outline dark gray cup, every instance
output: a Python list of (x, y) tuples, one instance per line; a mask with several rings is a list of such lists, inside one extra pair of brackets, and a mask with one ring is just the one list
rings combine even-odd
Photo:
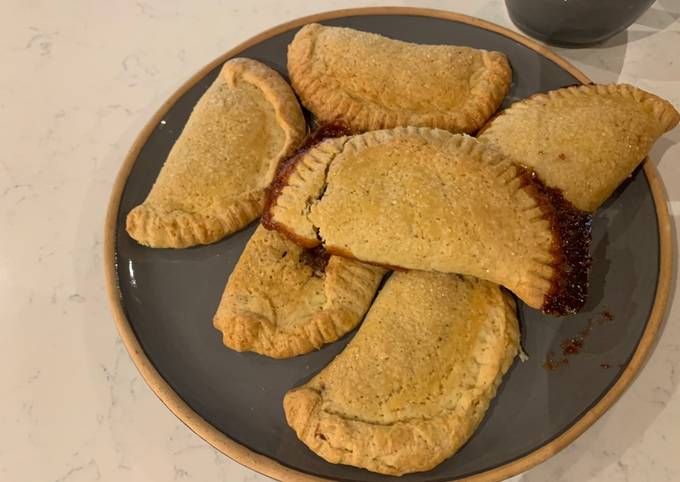
[(554, 45), (569, 47), (578, 47), (591, 45), (602, 42), (627, 28), (643, 13), (651, 6), (654, 0), (506, 0), (506, 5), (511, 19), (516, 26), (524, 32), (535, 38)]

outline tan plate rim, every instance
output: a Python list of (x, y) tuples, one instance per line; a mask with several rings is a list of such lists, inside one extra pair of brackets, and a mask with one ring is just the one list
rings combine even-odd
[[(255, 471), (278, 480), (295, 482), (331, 480), (317, 477), (289, 468), (267, 457), (254, 452), (227, 437), (190, 408), (172, 389), (155, 368), (142, 349), (126, 316), (121, 302), (116, 271), (116, 223), (120, 201), (128, 176), (141, 148), (155, 128), (178, 98), (216, 67), (251, 46), (278, 34), (304, 24), (342, 17), (366, 15), (409, 15), (439, 18), (465, 23), (501, 34), (533, 50), (557, 64), (583, 83), (589, 83), (590, 79), (575, 67), (542, 45), (522, 35), (490, 22), (452, 12), (414, 7), (371, 7), (330, 11), (303, 17), (269, 29), (226, 52), (193, 75), (163, 104), (147, 123), (135, 140), (125, 158), (113, 186), (105, 221), (104, 244), (104, 266), (107, 295), (119, 333), (126, 348), (142, 376), (161, 401), (184, 423), (201, 438), (235, 461)], [(673, 252), (671, 226), (666, 192), (653, 162), (644, 162), (643, 169), (651, 189), (658, 220), (660, 241), (659, 274), (655, 299), (644, 333), (630, 361), (617, 381), (602, 398), (566, 431), (542, 447), (512, 462), (460, 480), (479, 482), (499, 481), (525, 471), (553, 456), (573, 441), (595, 422), (622, 394), (630, 385), (653, 349), (655, 339), (667, 310), (671, 281)]]

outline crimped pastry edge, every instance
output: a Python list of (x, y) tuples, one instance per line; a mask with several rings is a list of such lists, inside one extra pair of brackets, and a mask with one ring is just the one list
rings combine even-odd
[(264, 203), (264, 193), (260, 191), (251, 191), (240, 198), (227, 201), (214, 206), (205, 211), (192, 213), (180, 210), (176, 210), (168, 213), (160, 213), (151, 205), (143, 203), (130, 210), (126, 219), (126, 230), (131, 237), (141, 244), (153, 248), (184, 248), (201, 244), (209, 244), (219, 240), (228, 234), (244, 228), (261, 214)]
[[(382, 105), (378, 108), (356, 99), (343, 91), (341, 83), (329, 77), (320, 78), (312, 74), (313, 55), (315, 38), (320, 29), (337, 27), (327, 27), (315, 23), (304, 26), (295, 36), (288, 49), (288, 69), (292, 85), (304, 105), (323, 123), (343, 122), (353, 131), (360, 132), (404, 126), (417, 126), (441, 128), (454, 132), (472, 133), (479, 129), (496, 110), (509, 90), (512, 77), (512, 71), (504, 53), (477, 49), (470, 49), (481, 52), (484, 65), (488, 75), (474, 85), (463, 107), (454, 111), (413, 112), (401, 109), (395, 110)], [(404, 42), (384, 37), (394, 42)]]
[(613, 97), (632, 98), (645, 105), (650, 106), (664, 132), (671, 131), (680, 121), (680, 114), (670, 102), (652, 93), (628, 84), (609, 83), (611, 84), (595, 84), (575, 85), (531, 95), (512, 104), (487, 121), (477, 134), (478, 139), (491, 131), (495, 122), (502, 122), (503, 116), (510, 115), (535, 105), (556, 102), (567, 101), (571, 98), (581, 96), (592, 96), (592, 95)]
[[(275, 325), (275, 321), (264, 316), (258, 316), (246, 310), (235, 310), (228, 316), (221, 314), (222, 301), (213, 319), (213, 326), (222, 333), (224, 345), (239, 352), (251, 351), (273, 358), (288, 358), (308, 353), (336, 340), (343, 336), (358, 325), (369, 308), (385, 271), (380, 268), (365, 265), (357, 261), (331, 256), (325, 270), (324, 289), (330, 282), (336, 299), (344, 300), (338, 303), (328, 303), (320, 312), (303, 324), (292, 323), (293, 329), (281, 329), (276, 326), (272, 332), (266, 328)], [(223, 296), (227, 296), (228, 282)]]
[[(498, 149), (503, 150), (503, 143), (494, 139), (495, 128), (508, 122), (512, 122), (513, 116), (519, 117), (526, 111), (551, 104), (568, 108), (570, 100), (577, 98), (614, 98), (633, 99), (641, 104), (641, 108), (651, 112), (658, 125), (658, 131), (660, 135), (674, 128), (680, 120), (680, 114), (671, 103), (651, 93), (627, 84), (589, 84), (570, 86), (542, 93), (538, 93), (516, 102), (490, 119), (480, 130), (476, 135), (480, 141), (495, 145)], [(565, 191), (570, 201), (580, 209), (593, 213), (612, 193), (616, 187), (644, 160), (641, 156), (636, 163), (629, 166), (629, 171), (616, 178), (612, 178), (612, 182), (617, 184), (611, 186), (609, 191), (584, 197), (571, 194), (569, 189)], [(524, 160), (517, 158), (517, 162), (521, 164)], [(555, 185), (556, 188), (566, 187)]]
[[(326, 172), (335, 157), (349, 149), (360, 149), (402, 135), (418, 135), (430, 142), (441, 142), (446, 139), (458, 138), (459, 147), (476, 156), (482, 161), (495, 164), (503, 163), (504, 169), (499, 170), (499, 174), (507, 174), (509, 169), (514, 169), (511, 180), (505, 184), (512, 188), (524, 190), (536, 203), (534, 208), (540, 210), (540, 215), (527, 218), (529, 223), (549, 220), (553, 237), (553, 244), (550, 250), (536, 257), (536, 263), (549, 266), (553, 273), (549, 280), (537, 274), (539, 270), (531, 270), (531, 279), (512, 290), (528, 305), (554, 315), (564, 315), (578, 311), (586, 301), (590, 260), (589, 252), (591, 216), (577, 209), (566, 200), (557, 189), (547, 188), (540, 180), (536, 174), (517, 164), (491, 146), (480, 143), (475, 139), (466, 135), (452, 134), (444, 130), (418, 127), (399, 127), (394, 129), (375, 131), (353, 136), (327, 140), (296, 157), (289, 165), (287, 175), (279, 196), (269, 205), (266, 216), (269, 228), (279, 230), (295, 243), (305, 247), (322, 245), (314, 226), (307, 220), (311, 228), (307, 235), (301, 235), (295, 229), (279, 220), (276, 211), (285, 212), (286, 203), (308, 204), (308, 198), (300, 198), (306, 194), (298, 192), (304, 184), (304, 179), (322, 168)], [(344, 248), (323, 243), (326, 250), (331, 254), (359, 260), (365, 264), (372, 261), (358, 258), (352, 253)], [(385, 267), (390, 269), (405, 270), (410, 268), (391, 265)], [(550, 264), (540, 259), (551, 259)], [(292, 179), (294, 184), (287, 183)]]
[(320, 126), (307, 136), (305, 140), (296, 152), (279, 163), (276, 176), (266, 189), (265, 206), (262, 218), (262, 224), (266, 229), (277, 230), (283, 233), (290, 239), (300, 246), (306, 248), (313, 248), (321, 244), (316, 237), (307, 237), (296, 235), (292, 230), (286, 229), (284, 225), (276, 221), (273, 216), (273, 210), (284, 188), (289, 184), (291, 175), (295, 172), (303, 158), (309, 151), (323, 143), (331, 146), (328, 155), (334, 155), (335, 148), (330, 144), (330, 140), (337, 140), (334, 142), (344, 143), (347, 139), (350, 132), (346, 126), (341, 124), (328, 124)]
[[(156, 248), (183, 248), (201, 244), (209, 244), (243, 228), (262, 214), (264, 203), (264, 188), (212, 205), (201, 212), (190, 212), (177, 210), (169, 213), (161, 213), (145, 201), (131, 210), (126, 218), (126, 230), (131, 237), (143, 245)], [(291, 88), (276, 71), (257, 61), (245, 58), (235, 58), (225, 62), (220, 72), (230, 86), (241, 80), (252, 84), (261, 90), (266, 99), (273, 105), (279, 124), (285, 135), (285, 142), (280, 152), (271, 162), (264, 184), (265, 186), (273, 178), (279, 161), (292, 153), (302, 141), (306, 133), (306, 124), (301, 109)]]
[[(515, 302), (511, 296), (499, 287), (504, 307), (504, 317), (508, 320), (505, 341), (506, 349), (497, 374), (492, 383), (477, 395), (477, 404), (472, 404), (463, 415), (444, 410), (436, 416), (426, 419), (411, 419), (393, 423), (376, 423), (337, 413), (323, 411), (323, 392), (304, 385), (290, 390), (284, 397), (284, 411), (288, 425), (295, 431), (299, 439), (318, 455), (331, 463), (340, 463), (364, 468), (379, 473), (398, 476), (403, 474), (430, 470), (453, 455), (472, 436), (483, 419), (490, 403), (519, 350), (519, 329)], [(333, 445), (332, 434), (318, 432), (322, 416), (330, 418), (330, 424), (341, 427), (351, 427), (352, 433), (361, 430), (367, 432), (366, 438), (380, 441), (379, 448), (375, 449), (377, 442), (371, 445), (374, 449), (372, 454), (358, 453)], [(443, 428), (448, 432), (442, 436), (456, 437), (446, 448), (436, 442), (420, 452), (408, 453), (408, 449), (419, 446), (408, 441), (437, 439), (437, 433)], [(393, 458), (396, 451), (398, 463), (387, 464), (381, 457), (387, 455)], [(458, 437), (459, 432), (463, 433), (463, 437)]]

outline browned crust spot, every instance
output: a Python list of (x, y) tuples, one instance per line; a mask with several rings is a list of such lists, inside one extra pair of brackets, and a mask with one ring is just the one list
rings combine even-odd
[(304, 264), (310, 267), (313, 271), (313, 275), (317, 277), (322, 277), (324, 274), (331, 255), (323, 246), (320, 245), (310, 249), (305, 249), (300, 256), (300, 261)]
[(554, 272), (550, 280), (551, 286), (545, 297), (541, 309), (544, 313), (561, 316), (577, 312), (585, 304), (588, 287), (588, 277), (591, 261), (589, 250), (591, 238), (592, 215), (576, 208), (565, 198), (560, 190), (546, 186), (534, 172), (518, 165), (526, 192), (534, 198), (544, 214), (544, 218), (550, 222), (550, 228), (553, 234), (552, 252)]

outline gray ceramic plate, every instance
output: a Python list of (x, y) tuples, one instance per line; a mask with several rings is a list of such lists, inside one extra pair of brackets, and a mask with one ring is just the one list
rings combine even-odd
[[(286, 425), (281, 404), (284, 392), (306, 381), (340, 352), (354, 334), (311, 354), (283, 361), (227, 350), (210, 322), (226, 281), (255, 226), (213, 245), (183, 250), (153, 250), (138, 245), (124, 231), (126, 213), (145, 198), (169, 150), (182, 129), (196, 101), (215, 78), (223, 60), (235, 55), (255, 58), (286, 74), (286, 47), (304, 19), (267, 32), (232, 51), (192, 78), (157, 114), (138, 139), (122, 169), (112, 197), (107, 228), (108, 278), (112, 303), (122, 337), (145, 378), (167, 405), (200, 435), (240, 462), (274, 477), (308, 481), (304, 474), (347, 481), (382, 481), (390, 478), (346, 466), (328, 464), (308, 450)], [(668, 222), (665, 211), (658, 213), (654, 201), (662, 198), (652, 164), (637, 172), (594, 217), (590, 298), (581, 314), (562, 319), (548, 317), (519, 303), (523, 346), (531, 358), (525, 363), (514, 363), (479, 430), (457, 454), (432, 471), (402, 477), (403, 481), (444, 481), (480, 474), (485, 481), (501, 478), (534, 465), (568, 443), (592, 423), (626, 387), (648, 352), (665, 303), (669, 254), (668, 232), (659, 225)], [(315, 16), (328, 24), (356, 28), (408, 41), (435, 44), (456, 44), (501, 51), (508, 56), (515, 73), (507, 102), (585, 80), (584, 75), (538, 45), (491, 24), (451, 14), (413, 9), (372, 9)], [(554, 351), (556, 361), (562, 358), (560, 342), (579, 334), (591, 322), (596, 322), (580, 354), (572, 356), (555, 372), (543, 367), (549, 352)], [(605, 320), (604, 312), (612, 314), (614, 320)]]

